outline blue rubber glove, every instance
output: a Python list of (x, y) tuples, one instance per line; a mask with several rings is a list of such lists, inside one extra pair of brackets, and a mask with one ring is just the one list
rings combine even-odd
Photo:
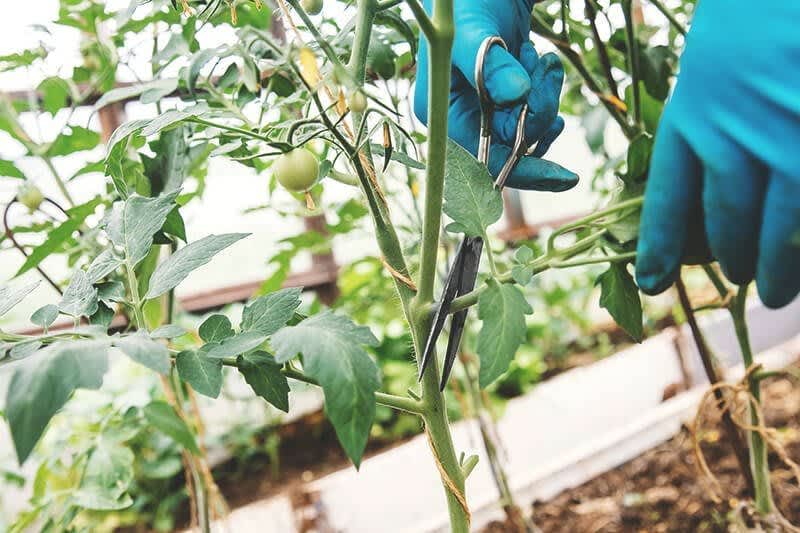
[(681, 72), (671, 100), (665, 108), (656, 138), (643, 209), (637, 263), (637, 279), (642, 290), (650, 294), (663, 291), (673, 283), (693, 232), (690, 217), (701, 212), (709, 247), (729, 279), (739, 285), (755, 278), (761, 299), (769, 308), (787, 305), (800, 291), (800, 90), (800, 2), (769, 0), (759, 4), (757, 21), (753, 15), (754, 3), (743, 0), (704, 0), (699, 3), (681, 62)]
[[(557, 116), (559, 97), (564, 78), (563, 66), (555, 54), (546, 54), (540, 57), (529, 40), (530, 16), (534, 0), (455, 0), (455, 38), (452, 57), (453, 69), (449, 115), (449, 136), (476, 156), (480, 125), (480, 110), (474, 77), (477, 52), (486, 37), (499, 35), (509, 47), (508, 53), (499, 46), (492, 46), (487, 55), (485, 66), (485, 84), (492, 101), (499, 106), (493, 117), (493, 145), (490, 152), (489, 169), (496, 177), (509, 155), (513, 142), (520, 104), (527, 100), (529, 107), (525, 128), (529, 146), (538, 141), (534, 154), (523, 158), (517, 165), (506, 183), (510, 187), (531, 190), (562, 191), (572, 188), (579, 180), (575, 174), (554, 163), (540, 159), (564, 128), (563, 118)], [(428, 63), (427, 44), (423, 37), (420, 41), (414, 108), (416, 114), (423, 123), (427, 123), (428, 101)], [(433, 0), (425, 0), (425, 8), (430, 14)]]

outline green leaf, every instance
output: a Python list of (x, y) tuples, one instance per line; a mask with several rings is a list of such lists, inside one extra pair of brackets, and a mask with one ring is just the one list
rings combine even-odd
[(163, 375), (168, 374), (171, 367), (169, 353), (167, 347), (163, 344), (152, 339), (143, 332), (138, 332), (131, 335), (117, 338), (112, 343), (117, 347), (131, 359), (140, 364)]
[(208, 263), (213, 256), (250, 234), (238, 233), (234, 234), (211, 235), (189, 244), (178, 250), (157, 267), (150, 280), (150, 286), (145, 298), (150, 299), (155, 298), (167, 292), (178, 285), (194, 270)]
[(273, 335), (271, 342), (276, 351), (276, 361), (282, 364), (302, 352), (305, 372), (320, 383), (324, 391), (326, 411), (333, 424), (342, 447), (355, 465), (359, 466), (375, 413), (375, 392), (381, 385), (378, 368), (364, 349), (363, 345), (375, 346), (379, 343), (367, 327), (358, 326), (347, 318), (328, 311), (307, 319), (294, 326), (285, 327)]
[[(128, 447), (100, 438), (97, 445), (92, 450), (89, 455), (84, 468), (79, 491), (94, 494), (99, 494), (105, 499), (111, 500), (113, 509), (118, 508), (118, 501), (128, 489), (134, 478), (134, 454)], [(105, 501), (98, 506), (96, 499), (79, 496), (79, 500), (90, 504), (89, 509), (103, 510), (109, 507)]]
[(4, 159), (0, 159), (0, 177), (7, 177), (14, 178), (25, 179), (25, 176), (21, 170), (12, 162)]
[[(659, 120), (664, 107), (664, 103), (652, 97), (647, 91), (643, 82), (639, 82), (640, 89), (641, 111), (642, 120), (645, 126), (646, 131), (652, 134), (656, 131)], [(625, 102), (630, 110), (633, 104), (633, 96), (632, 85), (628, 85), (625, 90)]]
[(20, 67), (32, 65), (34, 61), (47, 57), (47, 50), (40, 44), (38, 48), (27, 49), (19, 52), (0, 56), (0, 72), (12, 70)]
[(48, 304), (42, 307), (41, 307), (34, 312), (30, 318), (30, 320), (33, 324), (45, 329), (49, 327), (56, 319), (58, 317), (59, 311), (57, 306), (52, 304)]
[(487, 228), (501, 218), (503, 207), (500, 191), (494, 188), (492, 178), (487, 168), (479, 162), (468, 152), (453, 141), (448, 139), (444, 192), (444, 202), (443, 211), (454, 221), (445, 228), (451, 232), (462, 232), (470, 236), (482, 236)]
[(61, 301), (58, 304), (59, 311), (65, 314), (75, 317), (86, 316), (90, 316), (96, 312), (98, 303), (98, 290), (91, 284), (83, 270), (77, 269), (74, 273), (68, 286), (64, 291)]
[(109, 307), (113, 307), (113, 303), (124, 303), (126, 299), (125, 285), (120, 281), (112, 281), (95, 284), (98, 291), (98, 299)]
[(74, 492), (73, 499), (75, 505), (82, 508), (87, 509), (105, 511), (112, 511), (125, 509), (132, 506), (134, 502), (129, 494), (125, 494), (118, 499), (113, 499), (98, 490), (91, 490), (79, 489)]
[(286, 378), (281, 371), (282, 365), (277, 363), (272, 355), (262, 351), (242, 355), (237, 358), (237, 366), (247, 382), (255, 392), (269, 403), (284, 412), (288, 412), (289, 406), (288, 398), (289, 386)]
[(135, 134), (146, 137), (157, 134), (162, 130), (187, 119), (204, 113), (209, 110), (207, 104), (201, 103), (181, 110), (173, 109), (165, 112), (152, 119), (140, 119), (128, 122), (117, 128), (112, 135), (107, 144), (107, 156), (106, 163), (110, 164), (112, 156), (121, 156), (120, 148), (124, 148), (123, 142), (127, 143), (128, 139)]
[(176, 442), (193, 453), (199, 454), (200, 452), (194, 435), (184, 422), (178, 415), (171, 405), (161, 401), (155, 401), (144, 407), (144, 415), (146, 420), (159, 431), (170, 437)]
[(534, 256), (534, 252), (530, 247), (523, 245), (516, 249), (514, 255), (514, 259), (517, 263), (521, 264), (525, 264), (529, 263), (533, 260)]
[(122, 265), (123, 261), (115, 256), (114, 251), (110, 248), (100, 253), (92, 262), (87, 269), (86, 275), (91, 283), (95, 283), (108, 275)]
[(173, 236), (187, 243), (185, 223), (178, 206), (176, 206), (167, 216), (164, 224), (160, 230), (166, 234)]
[(607, 309), (616, 322), (637, 342), (641, 342), (643, 337), (643, 318), (641, 301), (637, 287), (632, 276), (627, 269), (627, 265), (620, 263), (612, 263), (608, 270), (599, 276), (597, 282), (601, 287), (600, 306)]
[(156, 91), (164, 97), (177, 89), (178, 83), (178, 78), (164, 78), (125, 87), (116, 88), (105, 93), (95, 104), (95, 109), (98, 110), (112, 103), (131, 99), (149, 91)]
[(193, 389), (199, 393), (212, 398), (218, 398), (221, 389), (223, 378), (222, 370), (223, 364), (220, 359), (211, 359), (205, 356), (201, 351), (191, 350), (186, 350), (179, 353), (176, 358), (176, 365), (180, 378), (191, 385)]
[(116, 312), (102, 301), (98, 303), (97, 311), (89, 317), (89, 323), (92, 325), (102, 326), (104, 329), (108, 329), (112, 323)]
[[(423, 170), (426, 168), (424, 164), (418, 161), (407, 154), (396, 150), (392, 150), (390, 157), (391, 160), (410, 168), (419, 170)], [(373, 153), (373, 156), (377, 158), (384, 158), (386, 149), (381, 144), (375, 143), (370, 143), (370, 147)]]
[(153, 198), (148, 198), (133, 194), (124, 201), (115, 203), (105, 223), (106, 232), (113, 243), (125, 250), (127, 260), (133, 267), (146, 257), (153, 242), (153, 236), (163, 225), (169, 212), (173, 209), (178, 190)]
[(300, 298), (302, 288), (286, 288), (257, 298), (244, 308), (241, 323), (241, 331), (253, 331), (268, 336), (273, 334), (285, 326), (301, 303)]
[(244, 332), (225, 339), (220, 342), (210, 343), (206, 356), (212, 358), (218, 358), (233, 357), (255, 349), (262, 345), (268, 337), (257, 332)]
[(15, 290), (6, 285), (0, 287), (0, 318), (20, 302), (29, 294), (38, 287), (41, 281), (37, 281), (25, 285)]
[(70, 89), (67, 81), (56, 76), (46, 78), (38, 85), (37, 90), (41, 95), (43, 109), (53, 115), (66, 106), (70, 95)]
[(48, 157), (64, 156), (79, 151), (91, 150), (100, 144), (100, 135), (96, 132), (80, 126), (73, 125), (68, 127), (69, 131), (65, 133), (60, 133), (48, 147), (46, 153)]
[(153, 339), (171, 339), (179, 337), (184, 335), (188, 332), (184, 328), (178, 325), (172, 324), (168, 324), (159, 327), (151, 332), (150, 333), (150, 337)]
[(660, 45), (644, 49), (640, 55), (641, 73), (647, 92), (658, 100), (663, 101), (668, 97), (672, 72), (672, 65), (676, 59), (675, 52), (668, 46)]
[(187, 87), (191, 93), (194, 91), (198, 77), (203, 66), (207, 63), (220, 52), (220, 49), (214, 48), (201, 50), (192, 56), (188, 69), (186, 69), (185, 80)]
[(653, 144), (652, 136), (643, 132), (636, 136), (630, 143), (627, 154), (627, 170), (626, 174), (623, 178), (625, 182), (639, 181), (643, 181), (646, 177), (649, 168), (650, 158), (652, 152)]
[(199, 327), (198, 333), (202, 340), (208, 343), (219, 342), (235, 335), (230, 321), (227, 316), (219, 314), (215, 314), (208, 317)]
[(126, 144), (119, 147), (124, 149), (130, 136), (136, 134), (141, 131), (142, 128), (150, 122), (146, 119), (138, 119), (127, 122), (118, 127), (113, 133), (108, 142), (106, 148), (107, 160), (107, 164), (109, 163), (108, 158), (120, 151), (117, 146), (124, 142)]
[(480, 360), (479, 384), (483, 389), (507, 371), (516, 351), (526, 338), (525, 315), (531, 314), (533, 310), (520, 290), (514, 285), (498, 283), (494, 280), (489, 280), (487, 290), (481, 293), (478, 302), (478, 316), (482, 323), (477, 342), (477, 350)]
[(10, 350), (9, 354), (12, 359), (23, 359), (37, 352), (43, 344), (37, 340), (32, 340), (16, 343)]
[(96, 389), (100, 387), (108, 365), (107, 343), (100, 341), (82, 341), (59, 341), (18, 366), (11, 379), (7, 392), (5, 413), (11, 429), (12, 436), (20, 465), (25, 461), (42, 434), (51, 418), (67, 401), (76, 388)]
[(32, 269), (37, 267), (46, 258), (53, 253), (61, 249), (64, 244), (84, 223), (87, 217), (93, 214), (101, 201), (101, 197), (97, 197), (88, 202), (71, 208), (67, 210), (68, 219), (47, 233), (46, 239), (32, 250), (21, 267), (16, 272), (15, 277), (19, 276)]
[(175, 124), (204, 113), (208, 110), (208, 106), (204, 103), (200, 103), (188, 108), (179, 110), (177, 109), (170, 110), (163, 113), (155, 118), (150, 120), (141, 130), (141, 135), (147, 137), (154, 135), (167, 128)]
[(523, 265), (514, 265), (511, 270), (512, 277), (516, 283), (520, 285), (525, 286), (529, 283), (533, 277), (533, 271), (531, 267)]
[(187, 126), (181, 125), (161, 133), (160, 138), (150, 143), (151, 150), (156, 154), (154, 158), (142, 156), (146, 174), (150, 181), (153, 195), (159, 194), (164, 191), (171, 191), (181, 187), (191, 162), (189, 149), (186, 140)]

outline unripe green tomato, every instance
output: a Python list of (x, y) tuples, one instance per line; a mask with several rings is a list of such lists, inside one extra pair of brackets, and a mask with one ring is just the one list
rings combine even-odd
[(43, 194), (40, 189), (31, 183), (24, 183), (19, 188), (17, 192), (17, 199), (33, 213), (41, 204), (44, 198)]
[(302, 0), (301, 4), (303, 8), (307, 13), (311, 15), (315, 15), (319, 14), (322, 10), (323, 6), (323, 0)]
[(304, 192), (311, 188), (315, 183), (319, 176), (319, 163), (316, 156), (311, 152), (304, 148), (298, 148), (280, 155), (272, 166), (274, 174), (278, 182), (286, 189), (292, 192)]
[(359, 89), (351, 92), (348, 98), (348, 106), (352, 112), (357, 113), (361, 113), (365, 111), (367, 107), (367, 99), (363, 91)]

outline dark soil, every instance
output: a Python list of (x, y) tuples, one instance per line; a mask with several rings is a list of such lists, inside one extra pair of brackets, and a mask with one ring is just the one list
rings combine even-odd
[[(737, 531), (735, 524), (753, 526), (752, 512), (747, 502), (745, 485), (732, 451), (711, 420), (705, 424), (702, 448), (709, 466), (725, 492), (718, 502), (713, 497), (710, 482), (698, 471), (691, 433), (686, 428), (674, 438), (625, 464), (578, 487), (564, 492), (548, 502), (533, 502), (533, 519), (543, 532), (609, 532), (720, 532)], [(780, 440), (791, 459), (800, 462), (800, 385), (788, 378), (772, 378), (764, 383), (764, 400), (766, 421), (769, 426), (778, 429)], [(775, 501), (783, 516), (793, 524), (800, 524), (800, 489), (789, 468), (771, 451), (770, 462)], [(502, 523), (492, 523), (485, 531), (492, 533), (515, 531)], [(778, 531), (789, 529), (778, 527)]]

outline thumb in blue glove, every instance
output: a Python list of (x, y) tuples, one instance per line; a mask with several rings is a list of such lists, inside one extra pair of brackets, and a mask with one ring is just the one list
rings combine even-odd
[[(480, 126), (480, 109), (475, 77), (475, 63), (479, 48), (487, 37), (500, 36), (508, 46), (508, 52), (499, 46), (492, 46), (487, 55), (484, 68), (485, 84), (491, 100), (500, 108), (494, 114), (492, 130), (495, 141), (490, 152), (489, 169), (496, 176), (511, 152), (520, 104), (527, 101), (529, 109), (525, 122), (526, 142), (536, 146), (531, 156), (524, 157), (517, 165), (508, 180), (507, 186), (526, 190), (562, 191), (572, 188), (578, 181), (577, 175), (555, 163), (540, 159), (564, 128), (563, 119), (557, 115), (559, 98), (564, 75), (562, 64), (555, 54), (546, 54), (540, 57), (528, 39), (530, 14), (533, 0), (511, 0), (503, 3), (492, 0), (460, 0), (455, 11), (455, 36), (452, 59), (453, 73), (448, 121), (450, 138), (476, 155)], [(424, 39), (420, 41), (414, 111), (423, 123), (427, 123), (428, 101), (428, 61), (427, 44)], [(432, 0), (426, 0), (425, 7), (430, 12)]]
[[(788, 304), (800, 291), (800, 150), (796, 149), (800, 134), (800, 43), (796, 26), (800, 16), (800, 2), (766, 1), (763, 20), (752, 21), (752, 3), (741, 0), (705, 0), (698, 5), (681, 63), (681, 72), (674, 93), (663, 114), (656, 138), (643, 209), (636, 268), (639, 285), (645, 293), (658, 293), (669, 287), (676, 277), (690, 243), (703, 226), (709, 247), (728, 279), (740, 285), (755, 278), (762, 301), (771, 308)], [(701, 226), (692, 225), (691, 218), (700, 218)]]

